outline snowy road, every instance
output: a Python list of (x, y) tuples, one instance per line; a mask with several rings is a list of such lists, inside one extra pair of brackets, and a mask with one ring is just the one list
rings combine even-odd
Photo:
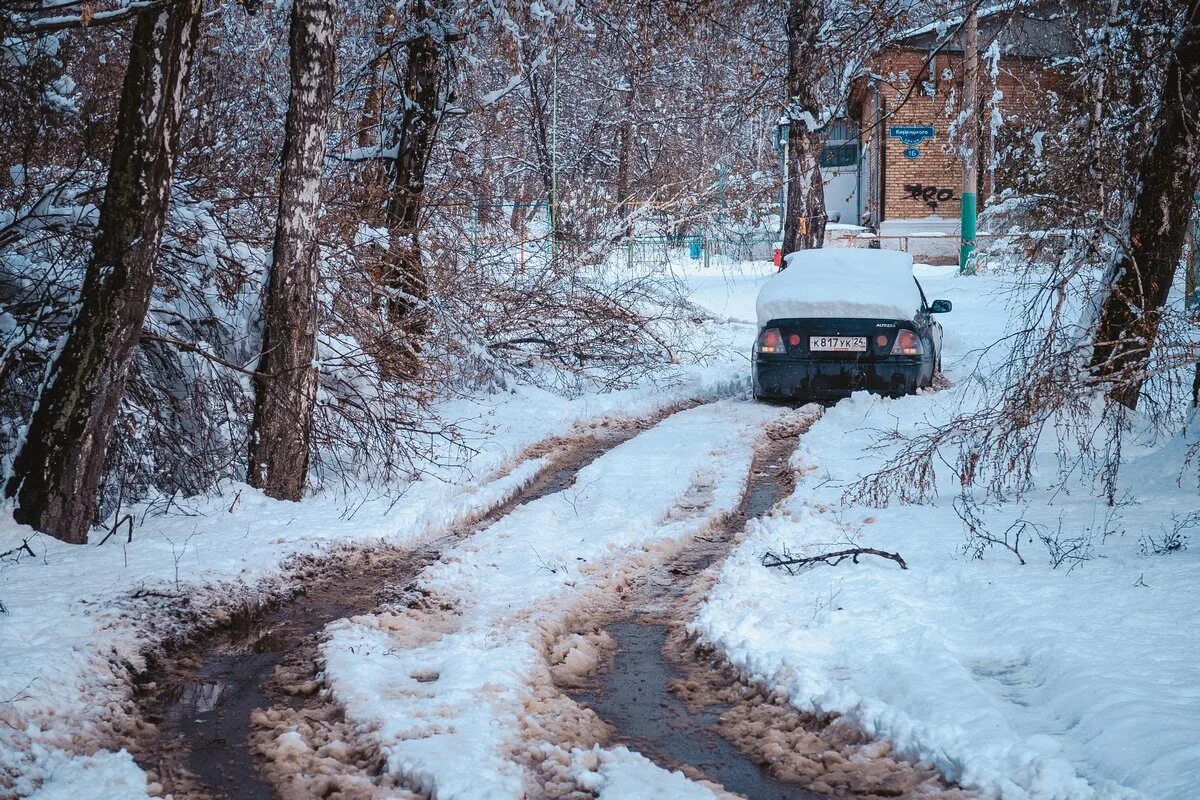
[[(830, 727), (833, 738), (785, 707), (764, 707), (756, 689), (680, 648), (678, 639), (711, 580), (706, 569), (736, 542), (748, 518), (768, 511), (792, 484), (786, 463), (799, 435), (820, 415), (815, 405), (796, 411), (727, 400), (673, 414), (656, 424), (611, 424), (607, 433), (546, 444), (548, 465), (518, 496), (496, 508), (479, 524), (415, 550), (354, 559), (329, 580), (279, 610), (177, 655), (155, 691), (168, 699), (157, 738), (139, 758), (176, 797), (301, 798), (329, 796), (533, 797), (650, 798), (665, 790), (671, 798), (760, 797), (814, 798), (802, 785), (843, 786), (860, 795), (876, 787), (921, 788), (913, 797), (944, 797), (935, 774), (913, 768)], [(604, 627), (637, 611), (624, 630), (671, 631), (674, 655), (645, 650), (639, 674), (682, 669), (722, 699), (705, 717), (746, 715), (751, 720), (739, 726), (688, 723), (686, 714), (667, 719), (645, 712), (657, 705), (681, 707), (665, 679), (632, 712), (640, 727), (611, 729), (563, 688), (581, 685), (609, 656)], [(799, 735), (783, 762), (746, 736), (766, 724)], [(662, 724), (649, 740), (632, 733), (657, 718)], [(771, 762), (788, 771), (785, 785), (759, 765)], [(594, 696), (597, 711), (614, 708), (606, 698)], [(611, 694), (618, 705), (626, 685)]]
[[(485, 522), (417, 549), (350, 561), (332, 578), (276, 612), (177, 655), (155, 692), (168, 698), (157, 740), (138, 757), (176, 797), (315, 798), (329, 795), (458, 798), (649, 798), (779, 797), (812, 799), (805, 784), (866, 796), (876, 788), (916, 790), (912, 797), (948, 798), (935, 774), (889, 757), (886, 749), (764, 699), (754, 687), (680, 644), (685, 626), (716, 574), (707, 569), (735, 544), (749, 518), (767, 512), (792, 485), (787, 460), (799, 436), (821, 414), (815, 405), (795, 411), (738, 401), (722, 401), (669, 415), (655, 424), (612, 424), (607, 434), (546, 444), (548, 465), (518, 496), (489, 512)], [(638, 674), (682, 674), (694, 688), (676, 698), (665, 677), (634, 708), (622, 709), (620, 678), (611, 698), (591, 696), (597, 712), (576, 704), (569, 687), (582, 686), (612, 656), (609, 627), (670, 638), (672, 647), (642, 651)], [(699, 728), (682, 713), (666, 719), (647, 712), (657, 706), (680, 708), (683, 702), (709, 706)], [(792, 737), (786, 757), (760, 746), (785, 732)], [(656, 720), (661, 723), (648, 739), (635, 733)]]
[[(894, 434), (916, 433), (990, 401), (986, 370), (1008, 357), (999, 341), (1014, 288), (1006, 276), (957, 277), (945, 269), (920, 267), (926, 292), (956, 304), (946, 323), (945, 365), (952, 385), (938, 394), (885, 400), (861, 394), (833, 406), (803, 439), (789, 469), (798, 491), (769, 517), (739, 531), (730, 556), (676, 616), (733, 675), (716, 693), (738, 689), (752, 699), (721, 732), (747, 753), (795, 754), (809, 739), (796, 717), (837, 724), (869, 754), (898, 753), (981, 797), (1005, 800), (1193, 800), (1200, 790), (1196, 628), (1180, 624), (1196, 605), (1195, 549), (1156, 555), (1146, 543), (1195, 506), (1194, 489), (1179, 483), (1178, 467), (1197, 435), (1190, 428), (1171, 440), (1140, 440), (1121, 466), (1127, 501), (1111, 516), (1085, 484), (1057, 496), (1041, 491), (988, 508), (988, 523), (999, 532), (1019, 518), (1088, 542), (1089, 559), (1054, 570), (1040, 541), (1026, 542), (1023, 565), (1001, 548), (966, 559), (953, 474), (938, 472), (942, 498), (923, 506), (865, 507), (846, 500), (846, 487), (885, 464)], [(757, 438), (788, 411), (728, 400), (673, 415), (602, 456), (575, 477), (444, 550), (408, 592), (396, 586), (329, 628), (319, 676), (316, 634), (304, 639), (305, 668), (276, 670), (273, 680), (303, 699), (296, 710), (256, 720), (254, 742), (286, 797), (320, 796), (333, 788), (355, 797), (521, 797), (706, 798), (721, 794), (677, 761), (645, 758), (563, 694), (562, 686), (614, 659), (604, 628), (637, 605), (639, 580), (670, 582), (678, 555), (720, 526), (740, 501)], [(554, 444), (526, 448), (585, 421), (652, 412), (670, 403), (732, 392), (742, 385), (758, 271), (691, 276), (696, 299), (724, 320), (709, 330), (724, 361), (667, 393), (655, 386), (568, 402), (526, 388), (492, 401), (497, 419), (471, 468), (415, 483), (400, 506), (373, 499), (350, 519), (325, 496), (295, 506), (271, 503), (247, 488), (150, 519), (127, 547), (71, 548), (35, 539), (38, 554), (6, 569), (0, 655), (0, 725), (0, 795), (139, 800), (162, 790), (121, 748), (130, 713), (129, 683), (172, 636), (220, 628), (237, 608), (287, 596), (321, 562), (349, 548), (417, 548), (454, 524), (505, 503), (541, 471)], [(791, 576), (762, 568), (765, 550), (803, 552), (847, 541), (903, 553), (910, 569), (871, 562)], [(826, 771), (842, 757), (832, 749), (802, 768)], [(1043, 475), (1057, 470), (1050, 448), (1038, 456)], [(21, 543), (21, 531), (3, 530), (5, 548)]]
[[(417, 606), (336, 624), (324, 649), (329, 687), (360, 730), (369, 731), (386, 757), (386, 768), (406, 785), (445, 800), (473, 798), (522, 798), (551, 779), (598, 791), (622, 769), (606, 752), (589, 759), (573, 753), (562, 731), (549, 742), (540, 729), (558, 720), (538, 720), (543, 711), (553, 718), (554, 688), (546, 655), (559, 637), (568, 633), (570, 617), (619, 587), (631, 572), (669, 554), (735, 509), (741, 498), (757, 437), (782, 411), (742, 402), (725, 401), (679, 413), (581, 469), (572, 488), (527, 505), (455, 548), (424, 574), (418, 585), (421, 599)], [(585, 652), (572, 657), (588, 662)]]
[[(530, 450), (516, 471), (536, 470), (532, 478), (515, 495), (490, 508), (478, 521), (464, 522), (438, 538), (420, 546), (351, 550), (320, 565), (299, 595), (267, 613), (252, 615), (173, 653), (143, 681), (141, 717), (156, 724), (135, 742), (139, 760), (175, 797), (269, 798), (273, 792), (291, 797), (290, 770), (269, 767), (264, 781), (257, 749), (272, 728), (306, 726), (302, 717), (321, 705), (304, 701), (320, 676), (314, 673), (319, 637), (326, 625), (341, 618), (367, 613), (397, 599), (397, 593), (458, 540), (478, 532), (523, 505), (571, 488), (578, 471), (612, 448), (656, 424), (675, 410), (670, 407), (641, 419), (614, 418), (566, 437), (551, 437)], [(354, 773), (353, 757), (325, 758), (319, 772)]]

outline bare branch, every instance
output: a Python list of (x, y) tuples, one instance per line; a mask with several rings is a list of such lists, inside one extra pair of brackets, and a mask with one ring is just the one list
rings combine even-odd
[(796, 574), (805, 568), (820, 563), (835, 566), (848, 559), (857, 564), (860, 556), (870, 555), (894, 561), (903, 569), (907, 570), (907, 565), (903, 558), (897, 553), (871, 548), (856, 547), (849, 549), (810, 556), (792, 558), (788, 552), (781, 556), (771, 552), (764, 554), (761, 561), (762, 565), (769, 568), (781, 567), (786, 569), (789, 574)]

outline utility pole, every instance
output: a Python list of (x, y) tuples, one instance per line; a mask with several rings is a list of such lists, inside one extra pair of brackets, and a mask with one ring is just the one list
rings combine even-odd
[(963, 169), (963, 182), (961, 194), (961, 238), (959, 268), (960, 274), (973, 274), (976, 231), (979, 130), (978, 109), (978, 17), (977, 6), (972, 6), (966, 19), (964, 57), (965, 67), (963, 100), (964, 104)]

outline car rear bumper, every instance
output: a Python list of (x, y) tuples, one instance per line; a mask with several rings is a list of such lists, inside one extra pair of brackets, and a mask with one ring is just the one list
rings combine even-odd
[(840, 361), (824, 359), (767, 359), (759, 357), (755, 359), (753, 369), (754, 396), (766, 399), (825, 400), (845, 398), (856, 391), (867, 391), (888, 396), (900, 396), (913, 393), (919, 388), (923, 364), (919, 359), (864, 362)]

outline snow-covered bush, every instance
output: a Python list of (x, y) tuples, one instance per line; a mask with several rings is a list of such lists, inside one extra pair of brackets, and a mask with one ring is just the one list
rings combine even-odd
[[(1142, 186), (1136, 166), (1143, 163), (1158, 108), (1173, 101), (1162, 96), (1169, 54), (1184, 27), (1178, 3), (1114, 4), (1109, 15), (1080, 14), (1071, 24), (1076, 41), (1055, 64), (1062, 77), (1043, 119), (1030, 119), (1022, 147), (1015, 130), (1009, 147), (998, 150), (997, 180), (1019, 173), (982, 214), (981, 228), (991, 233), (980, 254), (980, 271), (1006, 276), (1009, 324), (1001, 342), (980, 342), (968, 391), (958, 416), (910, 436), (892, 435), (901, 445), (885, 467), (861, 479), (848, 493), (852, 499), (881, 505), (893, 500), (925, 503), (936, 492), (935, 472), (950, 469), (961, 487), (959, 506), (969, 534), (966, 553), (976, 556), (1000, 547), (1022, 558), (1028, 542), (1041, 543), (1056, 566), (1087, 556), (1092, 538), (1111, 534), (1109, 524), (1064, 532), (1045, 520), (1023, 521), (989, 532), (979, 509), (991, 503), (1012, 503), (1038, 488), (1096, 492), (1115, 508), (1121, 501), (1115, 479), (1129, 448), (1176, 434), (1193, 415), (1195, 377), (1200, 359), (1200, 321), (1184, 307), (1184, 269), (1176, 270), (1176, 285), (1161, 308), (1147, 309), (1157, 328), (1146, 360), (1130, 360), (1122, 372), (1095, 366), (1102, 307), (1114, 289), (1119, 265), (1138, 244), (1129, 238), (1131, 208)], [(1040, 451), (1056, 453), (1058, 470), (1050, 475), (1038, 467)], [(1182, 477), (1196, 463), (1194, 443), (1179, 465)], [(997, 348), (1007, 354), (1002, 360), (989, 357)], [(1137, 399), (1137, 412), (1131, 410), (1130, 390)]]

